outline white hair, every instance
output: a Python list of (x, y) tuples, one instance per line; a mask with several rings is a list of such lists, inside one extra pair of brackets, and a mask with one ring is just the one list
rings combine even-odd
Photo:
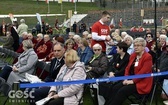
[(121, 32), (121, 35), (127, 35), (127, 32), (123, 31), (125, 32)]
[(162, 34), (158, 37), (160, 38), (167, 39), (167, 36), (163, 34)]
[(131, 42), (133, 42), (133, 40), (132, 36), (131, 36), (127, 34), (124, 38), (124, 42), (127, 38), (131, 39)]
[(98, 48), (102, 49), (102, 46), (99, 44), (97, 43), (93, 45), (93, 48), (99, 47)]
[(83, 34), (84, 35), (88, 35), (90, 33), (88, 31), (84, 31)]

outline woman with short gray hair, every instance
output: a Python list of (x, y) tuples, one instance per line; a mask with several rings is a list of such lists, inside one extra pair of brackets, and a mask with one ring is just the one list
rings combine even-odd
[(25, 79), (25, 73), (33, 74), (32, 73), (34, 72), (36, 63), (38, 59), (37, 55), (34, 51), (33, 46), (33, 44), (31, 40), (25, 40), (21, 43), (23, 44), (23, 48), (24, 52), (18, 57), (18, 60), (12, 67), (7, 65), (3, 68), (1, 74), (0, 72), (0, 77), (5, 78), (3, 79), (7, 80), (8, 83), (12, 85), (15, 82), (19, 81), (21, 79)]

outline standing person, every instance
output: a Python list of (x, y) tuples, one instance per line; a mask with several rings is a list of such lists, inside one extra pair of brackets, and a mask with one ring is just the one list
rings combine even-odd
[(103, 48), (102, 51), (103, 52), (105, 53), (106, 49), (106, 46), (105, 41), (110, 41), (111, 39), (109, 33), (110, 35), (110, 30), (109, 26), (108, 26), (104, 24), (110, 20), (110, 13), (106, 11), (105, 11), (103, 12), (102, 13), (102, 18), (100, 20), (93, 24), (92, 29), (92, 39), (91, 46), (92, 48), (94, 44), (99, 43), (102, 47)]
[(17, 32), (19, 36), (19, 43), (23, 42), (22, 41), (22, 33), (24, 32), (28, 32), (28, 27), (25, 23), (25, 20), (23, 19), (20, 20), (20, 25), (18, 27)]
[(76, 21), (75, 21), (72, 27), (73, 27), (73, 32), (75, 32), (76, 34), (77, 30), (77, 25)]
[(41, 33), (41, 26), (39, 22), (37, 22), (36, 27), (35, 26), (37, 34), (40, 33)]

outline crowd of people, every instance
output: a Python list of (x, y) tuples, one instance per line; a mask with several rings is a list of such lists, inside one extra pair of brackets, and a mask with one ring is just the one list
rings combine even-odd
[[(50, 62), (50, 68), (48, 72), (43, 72), (41, 79), (46, 82), (63, 81), (80, 80), (84, 80), (88, 78), (116, 77), (133, 75), (146, 74), (154, 72), (159, 72), (168, 70), (167, 62), (168, 48), (168, 41), (167, 34), (168, 30), (165, 28), (157, 31), (157, 35), (154, 35), (149, 27), (145, 31), (146, 33), (141, 37), (134, 38), (125, 31), (121, 32), (120, 28), (113, 31), (106, 23), (110, 21), (111, 15), (109, 12), (103, 10), (101, 19), (93, 24), (91, 31), (83, 31), (82, 35), (78, 35), (75, 32), (68, 32), (68, 39), (60, 35), (52, 35), (48, 33), (44, 33), (41, 29), (34, 36), (32, 33), (28, 33), (28, 27), (24, 19), (20, 19), (20, 24), (17, 28), (15, 23), (8, 26), (8, 30), (6, 34), (6, 40), (1, 47), (12, 50), (20, 54), (19, 59), (15, 59), (12, 66), (4, 66), (0, 73), (0, 77), (4, 78), (11, 85), (15, 82), (21, 79), (25, 79), (25, 73), (34, 74), (38, 76), (41, 72), (40, 68), (34, 73), (36, 64), (40, 59), (44, 62)], [(103, 97), (103, 100), (99, 100), (99, 105), (122, 105), (127, 98), (133, 94), (144, 95), (149, 94), (152, 90), (154, 78), (152, 77), (148, 77), (144, 78), (126, 79), (118, 81), (105, 83), (100, 83), (97, 88), (99, 89), (98, 94)], [(33, 105), (38, 101), (46, 97), (53, 98), (46, 105), (79, 105), (84, 89), (84, 84), (79, 84), (77, 85), (56, 86), (46, 87), (40, 87), (33, 90), (34, 98), (29, 97), (28, 100), (34, 100), (29, 103)], [(159, 78), (161, 82), (167, 76), (162, 76)], [(159, 59), (159, 62), (156, 62), (156, 54)], [(158, 63), (157, 70), (155, 64)], [(39, 23), (36, 24), (37, 28)], [(74, 24), (73, 27), (77, 27)], [(29, 91), (33, 91), (30, 88)]]

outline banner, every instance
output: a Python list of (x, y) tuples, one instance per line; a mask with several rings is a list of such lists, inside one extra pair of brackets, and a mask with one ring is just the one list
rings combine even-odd
[(109, 28), (114, 28), (115, 27), (114, 18), (112, 18), (109, 26), (111, 27)]
[(121, 29), (123, 24), (122, 23), (122, 18), (120, 18), (119, 22), (119, 26)]
[(49, 0), (45, 0), (47, 4), (49, 4)]
[(62, 1), (63, 0), (58, 0), (58, 4), (59, 2), (61, 5)]
[(41, 17), (39, 13), (36, 13), (37, 19), (39, 22), (41, 26), (42, 24)]
[(76, 3), (76, 0), (71, 0), (72, 3)]

